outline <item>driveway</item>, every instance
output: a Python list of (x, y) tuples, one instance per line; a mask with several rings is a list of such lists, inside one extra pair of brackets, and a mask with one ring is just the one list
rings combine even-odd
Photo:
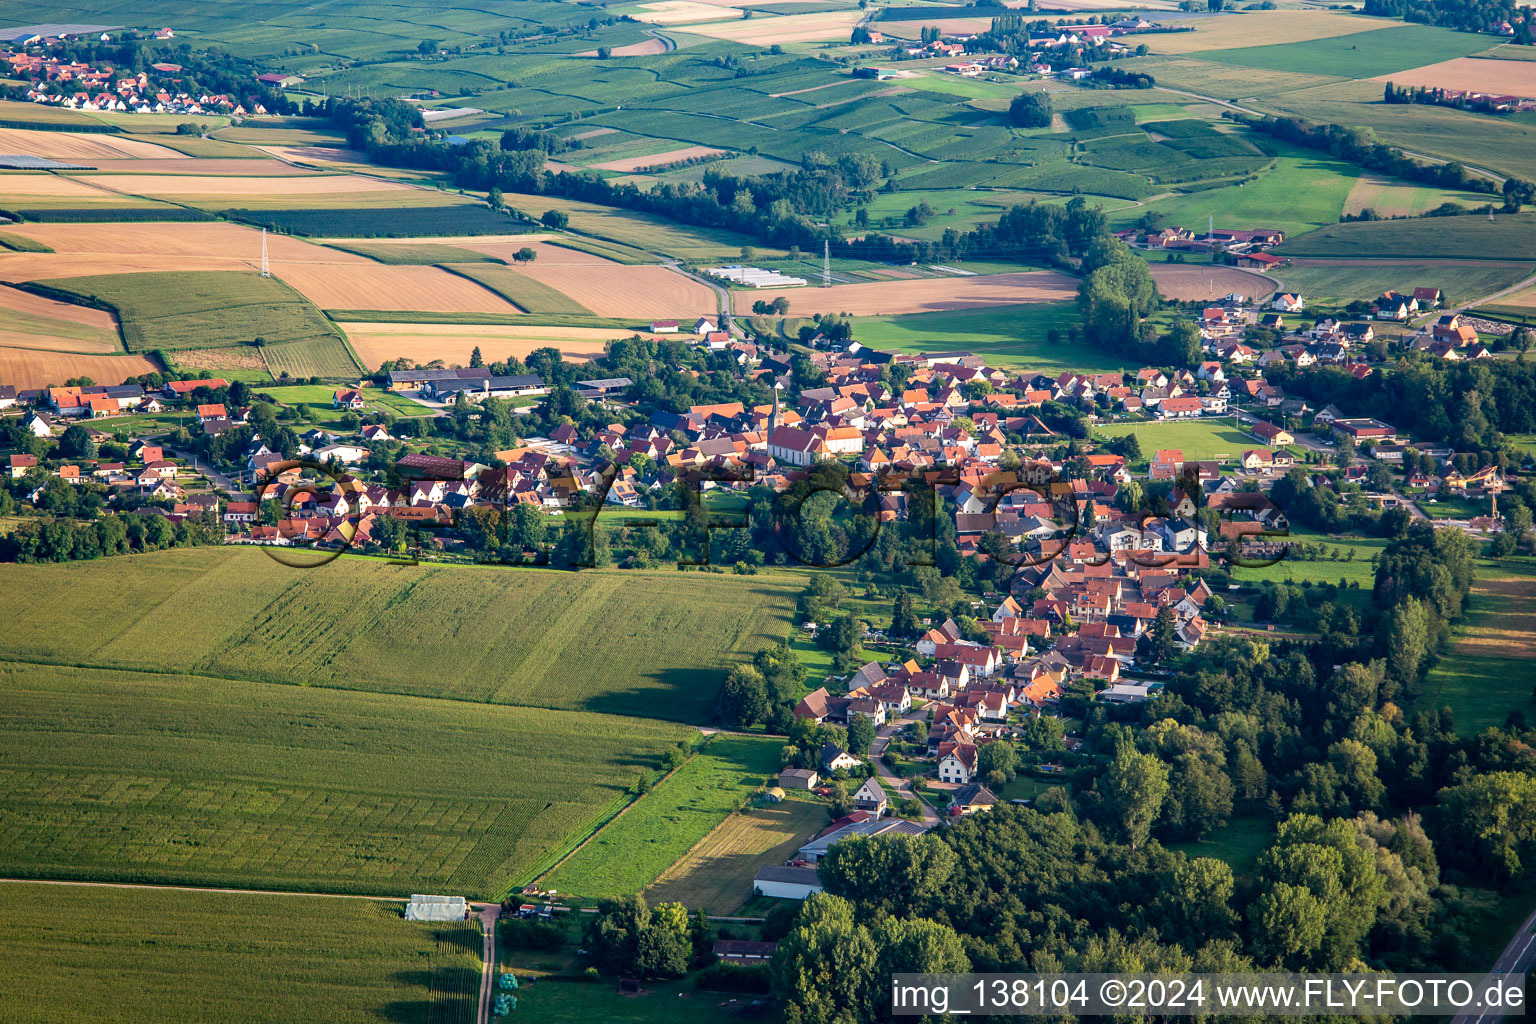
[(939, 815), (924, 801), (917, 794), (910, 783), (891, 772), (883, 762), (882, 758), (893, 737), (909, 722), (916, 719), (899, 719), (894, 723), (880, 727), (877, 731), (877, 737), (871, 744), (869, 753), (878, 778), (884, 786), (900, 799), (917, 799), (921, 808), (922, 822), (929, 824), (938, 824)]

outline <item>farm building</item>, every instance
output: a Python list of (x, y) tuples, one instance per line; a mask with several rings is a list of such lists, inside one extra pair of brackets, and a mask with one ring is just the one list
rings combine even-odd
[(815, 787), (819, 779), (817, 772), (811, 769), (795, 768), (789, 768), (781, 772), (778, 777), (779, 785), (786, 789), (804, 790), (808, 791)]
[(753, 883), (755, 892), (768, 897), (804, 900), (813, 894), (824, 891), (817, 870), (809, 867), (771, 866), (760, 869), (755, 876)]
[(413, 894), (405, 910), (405, 919), (415, 921), (461, 921), (467, 919), (469, 909), (465, 898), (461, 896), (446, 896)]

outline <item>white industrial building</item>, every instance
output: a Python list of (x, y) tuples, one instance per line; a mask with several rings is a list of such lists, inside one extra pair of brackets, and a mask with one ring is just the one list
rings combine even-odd
[(808, 283), (806, 279), (784, 275), (776, 271), (738, 265), (732, 265), (721, 267), (711, 268), (705, 271), (709, 275), (749, 287), (760, 288), (804, 286)]

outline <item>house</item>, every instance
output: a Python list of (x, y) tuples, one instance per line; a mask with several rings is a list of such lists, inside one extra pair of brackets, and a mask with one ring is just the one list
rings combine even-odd
[(798, 858), (812, 864), (818, 863), (830, 848), (843, 840), (852, 836), (861, 835), (873, 838), (881, 836), (915, 836), (924, 834), (930, 826), (894, 818), (877, 818), (868, 812), (855, 811), (853, 815), (834, 824), (798, 849)]
[(650, 322), (650, 329), (652, 333), (678, 333), (680, 328), (679, 322), (674, 320), (660, 320)]
[(884, 789), (876, 778), (870, 776), (852, 796), (853, 805), (857, 809), (871, 812), (877, 817), (884, 815), (888, 811), (889, 799)]
[(971, 781), (978, 768), (978, 748), (975, 744), (963, 742), (941, 743), (938, 759), (938, 773), (940, 781), (963, 784)]
[(1301, 295), (1296, 293), (1281, 293), (1274, 298), (1271, 303), (1271, 309), (1281, 313), (1298, 313), (1304, 310), (1305, 303)]
[(819, 752), (820, 764), (825, 772), (847, 771), (861, 766), (863, 762), (834, 743), (829, 742), (823, 744)]
[(1412, 298), (1417, 302), (1419, 309), (1439, 309), (1443, 303), (1443, 293), (1438, 287), (1415, 287), (1412, 293)]
[(823, 888), (817, 870), (813, 867), (797, 866), (768, 866), (760, 869), (754, 877), (753, 888), (755, 893), (766, 897), (803, 900), (816, 893), (822, 892)]
[(712, 950), (717, 962), (737, 966), (763, 966), (770, 962), (778, 944), (777, 942), (765, 942), (729, 939), (722, 939), (715, 942)]
[(809, 791), (815, 788), (819, 780), (819, 775), (813, 769), (795, 768), (788, 768), (780, 772), (778, 779), (778, 785), (786, 790), (798, 790)]
[(354, 410), (360, 410), (365, 408), (366, 402), (360, 389), (350, 388), (352, 389), (338, 389), (333, 394), (333, 407)]
[(1284, 429), (1265, 421), (1257, 421), (1249, 427), (1249, 433), (1270, 445), (1276, 447), (1286, 447), (1295, 443), (1293, 435)]
[(961, 816), (988, 810), (998, 802), (998, 798), (986, 787), (978, 783), (969, 783), (951, 792), (949, 812), (950, 816)]
[(699, 335), (705, 335), (714, 332), (718, 329), (714, 323), (709, 319), (705, 317), (700, 317), (694, 322), (692, 333)]
[(794, 717), (810, 721), (819, 724), (827, 719), (832, 713), (829, 705), (830, 695), (824, 686), (804, 696), (793, 711)]
[(26, 476), (28, 472), (39, 465), (37, 458), (29, 454), (14, 454), (9, 457), (10, 479), (18, 479)]

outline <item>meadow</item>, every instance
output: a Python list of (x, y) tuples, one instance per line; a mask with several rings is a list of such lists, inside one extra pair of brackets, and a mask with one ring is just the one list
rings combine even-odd
[(387, 265), (432, 265), (450, 263), (499, 263), (503, 261), (489, 255), (453, 245), (433, 243), (389, 243), (372, 245), (354, 242), (345, 244), (333, 243), (329, 247), (365, 257)]
[(545, 887), (582, 897), (617, 896), (642, 890), (687, 853), (725, 819), (743, 805), (753, 792), (774, 782), (783, 745), (779, 738), (721, 734), (710, 739), (698, 753), (607, 825), (542, 880)]
[[(170, 1024), (187, 1020), (194, 1006), (198, 1019), (234, 1024), (256, 1024), (276, 1020), (302, 1020), (310, 1024), (351, 1024), (364, 1020), (388, 1020), (404, 1024), (472, 1023), (479, 977), (478, 925), (406, 923), (398, 904), (310, 897), (0, 883), (0, 944), (8, 953), (0, 962), (0, 1020), (10, 1024), (67, 1024), (86, 1019), (110, 1020), (120, 1024)], [(438, 995), (440, 1017), (433, 1014), (434, 992)]]
[(335, 331), (312, 304), (282, 281), (248, 272), (226, 271), (189, 271), (181, 272), (116, 274), (37, 281), (57, 297), (75, 296), (116, 311), (127, 348), (133, 352), (246, 344), (261, 336), (271, 344), (336, 338)]
[(1056, 330), (1064, 340), (1081, 323), (1075, 304), (1064, 302), (992, 307), (856, 319), (853, 337), (865, 346), (908, 354), (963, 349), (988, 357), (989, 364), (1042, 372), (1070, 369), (1105, 372), (1134, 368), (1131, 364), (1081, 343), (1061, 342), (1054, 345), (1047, 340), (1048, 331)]
[(659, 753), (688, 734), (678, 726), (660, 722), (246, 681), (205, 676), (0, 662), (6, 701), (0, 711), (0, 744), (8, 753), (0, 784), (0, 857), (14, 876), (288, 889), (385, 895), (446, 891), (481, 897), (502, 891), (566, 835), (627, 798), (625, 791), (656, 766)]
[(1199, 59), (1257, 69), (1349, 78), (1364, 79), (1419, 67), (1429, 61), (1469, 55), (1487, 49), (1489, 40), (1483, 35), (1430, 26), (1397, 24), (1369, 31), (1311, 40), (1258, 46), (1219, 49), (1195, 54)]
[(1529, 718), (1536, 717), (1536, 698), (1527, 669), (1536, 649), (1536, 564), (1529, 559), (1510, 559), (1479, 564), (1464, 618), (1453, 630), (1451, 643), (1427, 676), (1420, 701), (1426, 706), (1450, 706), (1458, 733), (1468, 737), (1488, 727), (1502, 725), (1509, 714), (1517, 711)]
[[(1149, 201), (1145, 207), (1162, 215), (1164, 224), (1202, 227), (1214, 216), (1216, 226), (1264, 227), (1286, 232), (1289, 237), (1336, 223), (1356, 180), (1357, 168), (1321, 155), (1283, 156), (1240, 188), (1213, 189)], [(1118, 227), (1133, 224), (1147, 211), (1138, 208), (1109, 213), (1111, 221)]]
[(678, 902), (714, 913), (730, 914), (753, 897), (753, 879), (761, 867), (779, 864), (794, 856), (799, 847), (827, 823), (827, 806), (817, 801), (788, 799), (778, 804), (755, 805), (742, 812), (730, 815), (666, 871), (644, 892), (649, 902)]
[[(588, 570), (577, 572), (515, 568), (388, 564), (375, 559), (341, 558), (319, 569), (294, 570), (250, 548), (198, 548), (59, 565), (0, 565), (0, 617), (11, 623), (0, 656), (86, 666), (137, 668), (144, 664), (140, 643), (153, 643), (157, 667), (174, 671), (274, 682), (442, 697), (465, 701), (606, 712), (702, 723), (712, 721), (723, 672), (739, 658), (785, 636), (798, 590), (790, 580), (670, 571)], [(28, 597), (44, 589), (52, 596), (46, 606)], [(186, 627), (167, 632), (166, 622)]]

